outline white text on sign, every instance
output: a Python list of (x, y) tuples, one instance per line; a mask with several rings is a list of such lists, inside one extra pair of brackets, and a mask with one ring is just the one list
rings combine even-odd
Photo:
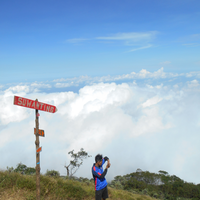
[(40, 102), (28, 99), (22, 97), (14, 96), (14, 105), (22, 106), (24, 107), (40, 110), (48, 112), (54, 113), (58, 110), (57, 109), (55, 106)]

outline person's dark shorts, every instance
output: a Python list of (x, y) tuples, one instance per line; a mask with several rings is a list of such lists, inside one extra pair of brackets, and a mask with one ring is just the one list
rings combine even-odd
[(104, 199), (108, 198), (108, 194), (107, 185), (106, 187), (100, 190), (96, 190), (95, 193), (95, 200), (102, 200), (102, 197)]

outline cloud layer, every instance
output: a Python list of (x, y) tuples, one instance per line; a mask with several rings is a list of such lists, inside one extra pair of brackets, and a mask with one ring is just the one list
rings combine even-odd
[(85, 176), (91, 179), (91, 166), (94, 161), (94, 157), (98, 152), (111, 158), (112, 166), (107, 176), (109, 180), (115, 176), (133, 172), (138, 168), (154, 172), (164, 170), (176, 175), (185, 180), (190, 182), (199, 183), (199, 179), (200, 171), (194, 167), (200, 164), (198, 160), (200, 150), (198, 146), (200, 126), (200, 115), (198, 110), (200, 95), (200, 87), (198, 74), (191, 73), (187, 74), (192, 80), (186, 80), (184, 84), (181, 82), (174, 85), (164, 83), (158, 84), (144, 84), (140, 85), (136, 83), (138, 79), (152, 79), (161, 78), (163, 81), (167, 76), (174, 77), (181, 76), (163, 72), (161, 69), (153, 73), (143, 70), (138, 73), (132, 73), (128, 75), (136, 78), (130, 83), (121, 83), (109, 82), (91, 83), (80, 88), (79, 92), (70, 91), (52, 92), (39, 92), (38, 88), (45, 86), (47, 91), (50, 87), (48, 83), (35, 84), (25, 87), (21, 85), (13, 86), (0, 91), (0, 104), (1, 108), (0, 119), (0, 150), (2, 153), (2, 160), (0, 168), (4, 169), (8, 166), (15, 166), (20, 162), (33, 167), (35, 166), (35, 137), (33, 133), (35, 122), (34, 110), (13, 105), (14, 94), (20, 96), (32, 99), (37, 99), (41, 102), (56, 105), (59, 111), (55, 114), (40, 112), (40, 128), (45, 130), (46, 137), (40, 139), (43, 150), (41, 154), (41, 162), (42, 174), (48, 169), (59, 170), (61, 174), (66, 174), (65, 170), (63, 166), (69, 162), (68, 151), (73, 150), (77, 151), (82, 147), (92, 155), (84, 164), (78, 172), (77, 176)]
[[(82, 76), (78, 77), (68, 78), (63, 77), (52, 81), (40, 82), (25, 83), (13, 84), (12, 83), (5, 85), (1, 85), (0, 88), (3, 91), (9, 91), (14, 93), (23, 91), (27, 93), (38, 92), (43, 92), (48, 93), (53, 91), (64, 90), (64, 88), (72, 90), (77, 87), (77, 92), (83, 87), (87, 85), (91, 85), (102, 82), (106, 83), (110, 83), (114, 82), (119, 83), (128, 83), (129, 85), (133, 85), (137, 84), (138, 86), (150, 84), (152, 85), (159, 84), (161, 85), (163, 82), (167, 82), (167, 84), (172, 86), (176, 84), (185, 84), (189, 81), (195, 80), (200, 78), (200, 71), (189, 72), (185, 73), (177, 73), (165, 72), (162, 66), (159, 70), (152, 72), (143, 69), (138, 72), (133, 72), (126, 74), (111, 76), (110, 75), (99, 77)], [(165, 65), (170, 64), (170, 61), (164, 61), (159, 64)]]

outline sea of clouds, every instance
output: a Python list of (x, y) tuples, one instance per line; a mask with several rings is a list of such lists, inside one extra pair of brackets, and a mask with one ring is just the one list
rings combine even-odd
[(41, 159), (41, 172), (44, 173), (48, 170), (54, 169), (59, 171), (63, 175), (67, 175), (64, 166), (68, 164), (70, 159), (68, 152), (72, 150), (78, 151), (82, 148), (89, 153), (92, 157), (85, 160), (76, 175), (83, 177), (92, 178), (91, 169), (96, 154), (99, 153), (109, 157), (111, 162), (111, 167), (108, 172), (107, 179), (110, 180), (119, 175), (124, 175), (135, 171), (138, 167), (144, 171), (157, 172), (161, 170), (169, 172), (169, 174), (178, 176), (187, 182), (200, 183), (200, 171), (198, 166), (200, 165), (200, 88), (200, 72), (193, 72), (182, 74), (166, 73), (163, 68), (151, 73), (144, 69), (137, 73), (133, 72), (129, 74), (116, 76), (92, 77), (83, 76), (69, 79), (65, 78), (55, 80), (47, 82), (21, 83), (0, 86), (0, 149), (1, 161), (0, 168), (5, 170), (7, 166), (14, 167), (21, 162), (30, 167), (35, 167), (35, 137), (34, 133), (35, 121), (35, 113), (33, 109), (25, 108), (19, 106), (13, 105), (14, 95), (32, 99), (37, 99), (42, 102), (54, 105), (59, 109), (55, 114), (40, 111), (39, 123), (40, 129), (45, 130), (45, 137), (40, 137), (40, 146), (42, 146)]

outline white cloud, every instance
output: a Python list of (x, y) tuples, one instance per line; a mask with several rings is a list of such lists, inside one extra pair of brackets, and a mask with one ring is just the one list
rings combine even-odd
[(200, 78), (200, 72), (198, 71), (194, 72), (190, 72), (185, 74), (187, 75), (184, 75), (188, 78), (193, 77)]
[[(152, 72), (149, 71), (145, 69), (140, 70), (142, 71), (136, 72), (132, 72), (128, 74), (119, 75), (113, 76), (107, 75), (109, 76), (95, 77), (83, 76), (71, 78), (64, 78), (53, 80), (55, 83), (54, 87), (59, 88), (73, 86), (78, 86), (81, 84), (90, 85), (95, 83), (106, 82), (121, 81), (134, 80), (132, 81), (143, 79), (149, 79), (149, 78), (153, 80), (154, 79), (170, 79), (170, 81), (173, 81), (174, 80), (170, 78), (177, 78), (181, 79), (183, 77), (189, 78), (192, 77), (200, 78), (200, 73), (199, 71), (186, 73), (180, 73), (182, 74), (175, 73), (165, 72), (163, 67), (162, 67), (156, 71)], [(166, 61), (165, 64), (169, 63), (170, 62)], [(162, 84), (161, 82), (160, 85)]]
[(143, 69), (138, 73), (132, 72), (132, 73), (135, 77), (144, 79), (145, 78), (166, 78), (167, 76), (165, 72), (164, 73), (164, 69), (163, 67), (157, 71), (153, 72), (150, 72), (145, 69)]
[(156, 85), (155, 88), (160, 89), (163, 87), (163, 84), (159, 84), (161, 85)]
[(41, 83), (34, 82), (30, 84), (22, 84), (15, 86), (9, 87), (7, 90), (6, 88), (6, 92), (10, 92), (8, 91), (15, 93), (26, 93), (35, 92), (35, 93), (40, 91), (40, 89), (44, 89), (45, 87), (45, 89), (53, 87), (49, 84)]
[(193, 73), (186, 73), (186, 77), (188, 77), (188, 78), (193, 76)]
[(131, 46), (135, 46), (138, 48), (135, 48), (127, 52), (131, 52), (135, 51), (149, 48), (153, 46), (154, 45), (148, 44), (151, 42), (155, 39), (158, 33), (158, 31), (148, 31), (146, 32), (125, 32), (113, 34), (109, 36), (106, 36), (96, 37), (92, 39), (80, 38), (75, 38), (66, 40), (66, 42), (75, 44), (79, 44), (84, 41), (89, 40), (95, 40), (108, 41), (123, 42), (124, 45)]
[(29, 116), (29, 113), (25, 111), (27, 110), (22, 110), (18, 107), (15, 107), (13, 104), (14, 98), (14, 94), (11, 92), (7, 90), (6, 89), (5, 94), (0, 94), (0, 105), (1, 109), (0, 116), (0, 127), (1, 129), (1, 125), (6, 125), (12, 122), (19, 122), (25, 119)]
[(155, 36), (159, 33), (156, 31), (150, 31), (146, 32), (135, 32), (119, 33), (108, 36), (99, 37), (95, 38), (98, 40), (115, 41), (121, 41), (125, 44), (124, 45), (131, 46), (135, 46), (137, 47), (133, 49), (128, 51), (128, 52), (132, 52), (135, 51), (149, 48), (153, 46), (154, 45), (148, 44), (151, 42), (157, 37)]
[(175, 84), (173, 87), (176, 89), (180, 88), (179, 87), (178, 84)]
[[(73, 149), (76, 151), (82, 147), (92, 155), (92, 160), (86, 160), (77, 175), (91, 177), (90, 170), (94, 157), (98, 153), (102, 153), (110, 157), (113, 166), (110, 170), (107, 176), (111, 178), (117, 174), (123, 175), (132, 172), (138, 168), (145, 170), (158, 172), (161, 168), (170, 173), (175, 174), (188, 181), (198, 182), (199, 172), (194, 175), (187, 163), (196, 166), (200, 165), (199, 156), (200, 148), (198, 142), (200, 138), (199, 134), (199, 129), (200, 115), (197, 108), (199, 104), (200, 91), (195, 89), (200, 86), (197, 78), (184, 84), (166, 85), (166, 82), (162, 83), (148, 84), (145, 82), (142, 86), (138, 84), (139, 81), (147, 79), (163, 79), (169, 77), (177, 77), (177, 74), (165, 73), (162, 68), (152, 73), (144, 69), (137, 73), (136, 72), (114, 77), (108, 76), (99, 78), (102, 80), (118, 80), (133, 79), (130, 84), (124, 83), (119, 84), (113, 83), (102, 83), (90, 84), (85, 86), (80, 89), (78, 93), (65, 91), (61, 92), (43, 93), (35, 92), (34, 87), (39, 88), (42, 83), (25, 85), (17, 85), (5, 90), (0, 93), (0, 104), (1, 108), (0, 117), (0, 151), (5, 152), (2, 157), (1, 168), (6, 168), (6, 166), (16, 166), (17, 163), (22, 162), (29, 166), (35, 167), (35, 150), (33, 129), (35, 125), (35, 114), (34, 110), (13, 105), (13, 100), (14, 94), (32, 99), (37, 99), (42, 102), (52, 104), (57, 106), (58, 110), (55, 114), (43, 112), (41, 110), (39, 120), (40, 128), (45, 130), (46, 137), (40, 139), (43, 150), (41, 154), (41, 160), (42, 174), (48, 169), (60, 170), (61, 174), (66, 174), (65, 170), (63, 166), (69, 160), (67, 152)], [(118, 157), (123, 157), (123, 165), (118, 163)], [(74, 78), (71, 82), (82, 81), (81, 78)], [(188, 147), (191, 152), (187, 154), (183, 153)], [(178, 160), (182, 162), (182, 166), (179, 170)], [(87, 77), (83, 77), (84, 81), (87, 81)], [(60, 83), (65, 83), (65, 79)], [(137, 84), (134, 79), (138, 79)], [(49, 88), (48, 83), (45, 87)], [(96, 82), (100, 79), (96, 78)], [(13, 159), (9, 159), (11, 155)]]
[[(64, 78), (56, 79), (52, 81), (47, 83), (37, 82), (15, 85), (11, 86), (9, 85), (5, 85), (1, 87), (3, 89), (7, 91), (10, 91), (14, 93), (19, 92), (30, 93), (35, 92), (48, 91), (48, 92), (52, 90), (56, 91), (57, 89), (58, 88), (77, 87), (77, 89), (84, 86), (85, 85), (91, 85), (96, 83), (107, 82), (109, 83), (114, 82), (127, 82), (132, 83), (137, 80), (142, 80), (147, 81), (145, 85), (152, 85), (154, 81), (157, 81), (157, 88), (162, 87), (162, 79), (165, 79), (174, 84), (174, 81), (182, 81), (181, 79), (185, 77), (189, 79), (189, 78), (193, 77), (195, 79), (199, 79), (200, 77), (200, 72), (198, 71), (191, 72), (185, 73), (179, 73), (181, 74), (175, 73), (165, 72), (163, 67), (153, 72), (147, 71), (149, 70), (143, 69), (138, 72), (134, 72), (134, 71), (128, 74), (125, 74), (113, 76), (107, 75), (108, 76), (96, 77), (84, 76), (69, 78)], [(140, 81), (136, 84), (144, 83)]]
[(148, 46), (144, 46), (130, 50), (129, 52), (140, 50), (145, 49), (152, 47), (152, 45), (146, 45)]
[(66, 78), (62, 78), (53, 80), (53, 82), (58, 82), (59, 85), (60, 83), (61, 82), (69, 82), (71, 85), (76, 84), (74, 85), (81, 83), (89, 81), (93, 81), (97, 78), (93, 78), (88, 76), (79, 76), (81, 77), (68, 78), (64, 79)]
[(200, 85), (198, 81), (197, 80), (193, 80), (189, 82), (186, 83), (188, 83), (188, 87), (198, 87)]
[[(6, 90), (6, 92), (11, 91), (17, 93), (22, 92), (29, 93), (30, 91), (30, 87), (27, 85), (16, 85), (18, 86), (10, 87)], [(36, 93), (36, 90), (35, 91)]]
[(141, 105), (145, 108), (146, 107), (148, 107), (154, 105), (160, 102), (161, 100), (162, 102), (162, 98), (161, 98), (157, 96), (154, 97), (149, 99)]
[(73, 96), (75, 97), (70, 104), (69, 103), (66, 110), (61, 108), (62, 115), (63, 113), (64, 115), (64, 110), (73, 118), (74, 118), (81, 115), (85, 116), (92, 112), (97, 112), (109, 105), (116, 106), (118, 106), (122, 104), (127, 101), (127, 100), (130, 96), (131, 91), (128, 85), (126, 84), (117, 85), (114, 83), (108, 84), (101, 83), (91, 86), (86, 86), (79, 91), (79, 96)]
[(98, 37), (95, 39), (102, 40), (121, 40), (135, 42), (140, 42), (145, 40), (146, 41), (150, 41), (155, 38), (155, 36), (159, 33), (156, 31), (151, 31), (147, 32), (134, 32), (122, 33), (118, 33), (110, 36)]
[(105, 81), (116, 81), (120, 80), (135, 79), (144, 79), (151, 78), (160, 79), (174, 77), (178, 76), (177, 74), (167, 73), (164, 72), (164, 68), (163, 67), (158, 70), (154, 72), (150, 72), (145, 69), (143, 69), (137, 73), (136, 72), (132, 72), (129, 74), (120, 75), (112, 77), (110, 76), (106, 76), (99, 78), (95, 78), (96, 82)]
[(137, 84), (135, 80), (134, 80), (132, 84), (136, 86)]
[(155, 88), (151, 85), (147, 84), (146, 86), (151, 89)]
[(29, 86), (36, 88), (51, 88), (51, 85), (49, 84), (39, 83), (35, 82), (33, 83)]
[(163, 122), (163, 118), (159, 115), (159, 109), (155, 107), (147, 108), (145, 107), (149, 107), (156, 104), (163, 99), (156, 99), (156, 102), (155, 99), (152, 99), (141, 105), (146, 109), (143, 110), (143, 114), (138, 120), (133, 127), (133, 131), (134, 129), (132, 136), (137, 136), (145, 134), (158, 133), (166, 129), (168, 129), (172, 127), (173, 126), (169, 123), (165, 125)]
[(72, 83), (56, 83), (55, 86), (57, 88), (63, 88), (73, 86), (78, 86), (78, 83), (70, 82)]

